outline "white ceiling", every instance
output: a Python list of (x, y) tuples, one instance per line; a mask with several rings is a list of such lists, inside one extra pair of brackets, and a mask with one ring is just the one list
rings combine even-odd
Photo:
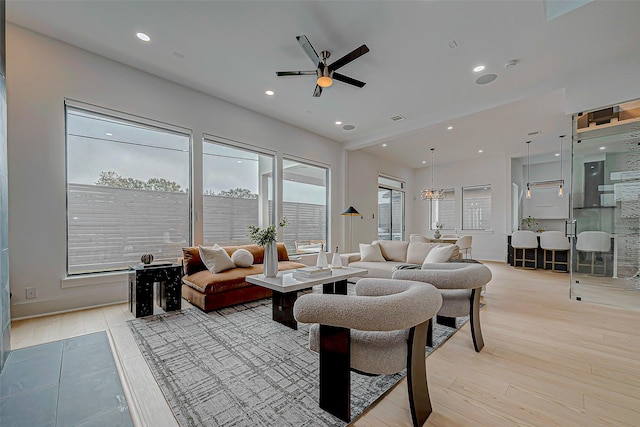
[[(571, 119), (564, 114), (563, 83), (571, 73), (618, 56), (638, 51), (640, 1), (593, 2), (547, 22), (544, 1), (432, 1), (410, 2), (380, 1), (145, 1), (7, 1), (8, 21), (258, 112), (345, 144), (346, 149), (363, 149), (410, 167), (423, 167), (422, 160), (429, 160), (429, 148), (436, 147), (436, 164), (479, 156), (477, 150), (483, 148), (485, 157), (499, 152), (514, 156), (526, 155), (526, 139), (533, 139), (531, 154), (557, 151), (559, 133), (571, 134)], [(319, 98), (311, 97), (315, 84), (313, 76), (275, 77), (275, 70), (310, 70), (315, 68), (294, 37), (305, 33), (317, 51), (331, 50), (330, 63), (364, 43), (371, 51), (339, 71), (368, 84), (361, 89), (337, 82)], [(487, 67), (483, 73), (497, 73), (497, 81), (477, 86), (472, 68), (480, 63)], [(150, 43), (142, 43), (134, 37), (141, 30), (153, 37)], [(338, 120), (356, 127), (348, 132), (333, 123)], [(407, 119), (394, 123), (390, 117), (401, 114)], [(503, 65), (514, 59), (519, 63), (508, 70)], [(277, 93), (271, 98), (263, 93), (269, 88)], [(530, 138), (526, 133), (539, 130), (541, 135)], [(448, 45), (453, 39), (458, 45), (453, 49)]]

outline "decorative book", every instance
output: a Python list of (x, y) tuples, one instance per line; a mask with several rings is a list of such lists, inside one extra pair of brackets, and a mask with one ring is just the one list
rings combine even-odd
[(331, 275), (331, 269), (326, 267), (310, 266), (312, 267), (307, 267), (296, 269), (293, 273), (293, 277), (299, 279), (305, 279), (325, 277)]

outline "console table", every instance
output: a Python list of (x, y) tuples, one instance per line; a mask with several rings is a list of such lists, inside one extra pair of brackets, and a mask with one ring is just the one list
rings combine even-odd
[(138, 265), (130, 267), (129, 278), (129, 308), (136, 318), (146, 316), (153, 314), (154, 300), (154, 283), (159, 283), (159, 288), (156, 297), (157, 303), (165, 312), (177, 310), (181, 309), (181, 280), (182, 268), (179, 264), (156, 265)]

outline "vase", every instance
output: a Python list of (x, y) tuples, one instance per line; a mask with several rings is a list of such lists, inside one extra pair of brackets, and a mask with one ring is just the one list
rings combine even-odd
[(328, 267), (328, 263), (326, 253), (322, 247), (318, 253), (317, 259), (316, 266), (324, 268)]
[(338, 247), (336, 247), (336, 251), (333, 254), (331, 266), (331, 268), (335, 269), (338, 268), (342, 268), (342, 263), (339, 252), (338, 251)]
[(277, 277), (278, 269), (278, 260), (277, 247), (275, 242), (268, 243), (263, 247), (265, 248), (263, 265), (264, 269), (264, 276), (266, 277), (273, 278)]
[(441, 236), (441, 234), (439, 230), (437, 228), (436, 231), (434, 233), (434, 237), (435, 239), (439, 239)]

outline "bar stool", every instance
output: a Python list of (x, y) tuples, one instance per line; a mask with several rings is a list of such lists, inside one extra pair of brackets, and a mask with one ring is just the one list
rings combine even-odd
[[(511, 245), (514, 250), (513, 258), (514, 262), (514, 267), (518, 267), (517, 265), (518, 261), (521, 261), (521, 268), (526, 268), (526, 262), (533, 262), (535, 266), (531, 269), (537, 269), (537, 253), (538, 243), (536, 235), (533, 231), (525, 230), (520, 230), (512, 232)], [(534, 259), (532, 260), (526, 258), (526, 249), (534, 249)], [(522, 258), (517, 258), (518, 249), (522, 249)]]
[[(578, 253), (576, 265), (576, 270), (579, 270), (580, 265), (585, 265), (590, 266), (592, 275), (594, 272), (595, 268), (601, 266), (596, 266), (595, 262), (596, 252), (603, 253), (609, 252), (611, 247), (611, 238), (608, 232), (597, 231), (586, 231), (579, 233), (577, 237), (576, 248), (579, 252), (584, 252), (591, 253), (591, 263), (580, 263), (580, 257)], [(601, 267), (603, 268), (603, 275), (606, 274), (606, 259), (603, 254), (602, 259), (603, 263)]]
[[(544, 252), (544, 269), (547, 269), (547, 264), (551, 264), (551, 268), (553, 272), (568, 272), (569, 259), (568, 252), (570, 249), (570, 244), (568, 239), (563, 232), (557, 231), (546, 231), (541, 234), (540, 239), (540, 245)], [(556, 261), (556, 251), (567, 252), (567, 261)], [(566, 265), (567, 267), (566, 271), (556, 270), (555, 264)], [(551, 260), (547, 260), (547, 251), (551, 250)]]

